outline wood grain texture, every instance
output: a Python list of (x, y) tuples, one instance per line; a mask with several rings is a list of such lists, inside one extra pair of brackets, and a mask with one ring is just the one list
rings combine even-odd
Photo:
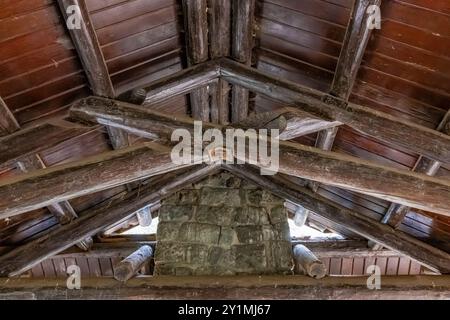
[(321, 196), (306, 188), (298, 185), (279, 175), (270, 177), (268, 176), (261, 176), (258, 171), (247, 166), (243, 167), (233, 165), (224, 167), (239, 177), (246, 179), (265, 189), (269, 190), (276, 195), (294, 203), (299, 204), (323, 217), (348, 229), (370, 240), (380, 243), (385, 247), (397, 252), (408, 256), (412, 259), (434, 270), (438, 270), (445, 273), (450, 271), (450, 254), (422, 242), (400, 231), (396, 231), (390, 227), (375, 220), (350, 210)]
[(63, 201), (139, 180), (145, 178), (182, 168), (189, 165), (177, 165), (172, 162), (169, 149), (155, 150), (155, 144), (145, 143), (144, 144), (108, 152), (66, 164), (52, 167), (9, 179), (2, 180), (0, 184), (0, 217), (5, 218), (50, 205), (50, 204)]
[(128, 218), (134, 215), (137, 211), (170, 195), (195, 182), (204, 178), (215, 171), (217, 167), (204, 167), (202, 168), (195, 168), (187, 172), (175, 172), (149, 179), (148, 183), (144, 186), (133, 191), (120, 194), (104, 204), (90, 209), (80, 214), (81, 218), (75, 220), (70, 224), (61, 227), (0, 257), (0, 274), (11, 276), (17, 275), (31, 268), (35, 265), (48, 258), (65, 250), (85, 238), (96, 234), (117, 222)]
[(302, 110), (324, 119), (339, 121), (358, 131), (385, 142), (400, 146), (406, 149), (444, 163), (450, 163), (450, 137), (437, 131), (397, 118), (385, 113), (352, 103), (347, 103), (339, 98), (335, 98), (316, 90), (307, 88), (289, 81), (277, 78), (265, 73), (242, 65), (224, 58), (221, 62), (221, 77), (230, 82), (245, 87), (250, 90), (287, 104), (296, 106)]
[(442, 299), (450, 299), (450, 281), (448, 276), (383, 277), (383, 284), (380, 290), (371, 290), (367, 288), (367, 277), (329, 277), (322, 279), (314, 279), (303, 276), (267, 276), (203, 277), (162, 276), (158, 277), (142, 277), (130, 280), (125, 287), (114, 279), (102, 278), (84, 278), (82, 290), (68, 290), (65, 283), (59, 280), (25, 279), (0, 279), (0, 298), (7, 298), (12, 296), (18, 299), (58, 300), (77, 299), (103, 299), (107, 300), (132, 299), (140, 300), (151, 299), (172, 299), (176, 300), (195, 299), (209, 300), (224, 299), (238, 300), (243, 299), (257, 300), (274, 299), (283, 299), (290, 300), (294, 299), (345, 300), (370, 300), (427, 299), (431, 300)]
[(17, 121), (5, 103), (1, 97), (0, 98), (0, 137), (3, 136), (10, 134), (20, 129), (20, 127)]
[[(279, 172), (293, 176), (315, 181), (339, 187), (418, 208), (450, 216), (450, 182), (445, 179), (439, 179), (383, 165), (377, 163), (346, 155), (322, 150), (290, 142), (280, 141), (280, 147)], [(191, 132), (194, 130), (193, 121), (186, 117), (178, 117), (174, 120), (171, 116), (155, 112), (142, 107), (111, 100), (98, 98), (88, 98), (73, 106), (72, 111), (73, 116), (81, 117), (87, 120), (95, 121), (112, 126), (116, 126), (142, 136), (153, 135), (169, 139), (174, 129), (183, 128)], [(229, 128), (204, 122), (203, 129), (216, 128), (223, 131)], [(242, 161), (249, 162), (248, 153), (241, 155), (234, 153), (235, 157)], [(256, 165), (263, 167), (261, 159), (256, 159)]]
[[(188, 66), (192, 66), (207, 61), (209, 57), (208, 52), (208, 25), (207, 4), (207, 0), (183, 0), (182, 2), (187, 48), (187, 56)], [(195, 89), (190, 95), (192, 117), (198, 120), (209, 121), (210, 117), (210, 113), (209, 96), (207, 88), (203, 88)]]
[[(252, 52), (254, 44), (253, 38), (254, 22), (255, 0), (232, 0), (232, 36), (231, 57), (242, 64), (251, 65), (252, 63)], [(243, 120), (248, 116), (249, 110), (249, 91), (241, 86), (233, 85), (232, 88), (232, 104), (231, 119), (233, 123), (236, 123)]]
[[(392, 203), (381, 221), (397, 229), (401, 223), (410, 209), (409, 207), (400, 205), (398, 204)], [(414, 172), (425, 174), (431, 176), (435, 176), (441, 166), (440, 162), (420, 156), (415, 165), (413, 169)], [(450, 110), (449, 110), (437, 128), (437, 130), (445, 134), (449, 135), (450, 131), (448, 128), (450, 124)]]
[(81, 29), (69, 29), (70, 33), (87, 76), (89, 83), (94, 94), (101, 96), (113, 98), (115, 95), (114, 90), (104, 58), (93, 26), (86, 6), (85, 1), (75, 0), (58, 0), (61, 11), (66, 21), (68, 20), (67, 8), (74, 5), (80, 9), (81, 19)]
[(23, 129), (0, 139), (0, 167), (10, 166), (14, 166), (16, 161), (21, 157), (28, 155), (37, 153), (43, 150), (48, 149), (70, 139), (98, 129), (98, 126), (90, 127), (63, 120), (55, 120)]

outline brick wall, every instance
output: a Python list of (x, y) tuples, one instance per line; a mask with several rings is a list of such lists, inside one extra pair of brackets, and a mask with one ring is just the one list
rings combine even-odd
[(289, 229), (286, 210), (281, 199), (227, 173), (220, 173), (175, 194), (162, 203), (159, 216), (160, 220), (157, 233), (158, 243), (155, 255), (155, 275), (225, 275), (248, 274), (283, 274), (290, 273), (293, 265)]

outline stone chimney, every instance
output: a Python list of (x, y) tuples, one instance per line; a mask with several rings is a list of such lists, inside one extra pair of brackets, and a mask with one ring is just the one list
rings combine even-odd
[(227, 275), (250, 274), (290, 274), (293, 267), (292, 249), (286, 211), (283, 200), (243, 180), (224, 172), (208, 178), (201, 182), (179, 192), (162, 202), (157, 233), (158, 242), (155, 255), (155, 275)]

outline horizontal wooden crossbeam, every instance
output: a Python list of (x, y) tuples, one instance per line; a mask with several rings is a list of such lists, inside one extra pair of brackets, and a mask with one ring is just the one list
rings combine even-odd
[[(426, 299), (433, 300), (450, 298), (450, 276), (421, 276), (417, 277), (405, 276), (400, 277), (384, 276), (379, 290), (370, 290), (367, 285), (367, 277), (328, 277), (321, 279), (313, 279), (309, 277), (301, 276), (211, 276), (198, 277), (166, 276), (151, 277), (138, 277), (127, 282), (126, 286), (111, 278), (82, 278), (80, 290), (68, 290), (65, 281), (50, 279), (0, 279), (0, 299), (62, 300), (73, 299), (105, 299), (109, 300), (122, 299), (173, 299), (178, 300), (194, 299), (198, 300), (217, 299), (253, 299), (257, 300), (274, 299), (337, 299), (341, 300), (352, 299), (381, 299), (385, 300), (412, 299)], [(174, 310), (168, 310), (167, 315), (178, 315), (179, 307)]]
[[(450, 216), (450, 181), (436, 178), (404, 170), (393, 168), (347, 155), (318, 149), (294, 143), (280, 141), (279, 172), (359, 192), (421, 209), (435, 212)], [(110, 126), (117, 127), (144, 136), (154, 135), (169, 139), (174, 129), (184, 128), (190, 132), (194, 132), (193, 119), (181, 116), (176, 118), (141, 107), (113, 100), (91, 97), (81, 101), (72, 107), (72, 115), (78, 117)], [(203, 129), (216, 128), (224, 132), (229, 127), (225, 127), (204, 122)], [(239, 160), (249, 161), (248, 157)], [(259, 158), (258, 165), (263, 166)]]

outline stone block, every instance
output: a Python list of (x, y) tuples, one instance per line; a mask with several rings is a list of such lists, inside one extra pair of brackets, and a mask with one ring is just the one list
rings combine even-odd
[(239, 273), (259, 273), (264, 272), (267, 265), (266, 260), (265, 245), (260, 243), (259, 244), (235, 245), (232, 247), (234, 258), (236, 270)]
[(162, 221), (158, 223), (157, 232), (157, 240), (160, 241), (174, 241), (178, 239), (179, 230), (183, 222), (166, 221)]
[(222, 226), (228, 226), (230, 225), (235, 214), (236, 208), (230, 207), (225, 207), (221, 206), (219, 207), (203, 206), (199, 206), (195, 208), (195, 221), (201, 223), (205, 223), (216, 224)]
[(164, 200), (163, 204), (174, 205), (179, 205), (196, 204), (199, 198), (199, 190), (189, 189), (185, 189), (176, 193), (169, 197)]
[(240, 244), (252, 244), (260, 242), (264, 240), (263, 238), (262, 227), (260, 226), (256, 226), (250, 225), (252, 226), (239, 226), (234, 228), (236, 232), (238, 240)]
[(216, 206), (235, 207), (241, 207), (241, 201), (239, 189), (225, 189), (211, 188), (207, 187), (202, 189), (200, 201), (200, 205)]
[(270, 192), (266, 190), (263, 190), (261, 202), (262, 201), (263, 204), (277, 205), (276, 204), (282, 205), (284, 204), (284, 200), (276, 196)]
[(253, 190), (248, 190), (245, 192), (246, 196), (247, 204), (254, 206), (261, 206), (263, 191), (259, 189), (251, 189)]
[(287, 209), (283, 206), (285, 205), (279, 205), (271, 208), (270, 211), (269, 216), (270, 214), (270, 220), (272, 224), (276, 224), (282, 222), (287, 221)]
[(188, 205), (175, 205), (163, 204), (160, 209), (159, 214), (159, 220), (162, 221), (173, 221), (182, 222), (189, 221), (193, 216), (193, 207)]
[(196, 187), (206, 187), (227, 188), (239, 188), (241, 184), (241, 179), (240, 179), (233, 175), (227, 172), (223, 172), (221, 173), (216, 175), (210, 176), (206, 179), (196, 185)]
[(237, 235), (234, 229), (229, 227), (222, 227), (220, 231), (220, 235), (218, 244), (225, 247), (229, 247), (234, 244), (238, 244), (239, 243)]
[(233, 219), (232, 226), (250, 225), (264, 225), (270, 223), (269, 218), (268, 210), (264, 208), (258, 207), (249, 206), (236, 209), (236, 213)]
[(180, 227), (178, 239), (183, 242), (201, 243), (208, 244), (217, 244), (219, 241), (220, 230), (220, 226), (209, 224), (205, 224), (193, 222), (187, 222), (183, 224)]

